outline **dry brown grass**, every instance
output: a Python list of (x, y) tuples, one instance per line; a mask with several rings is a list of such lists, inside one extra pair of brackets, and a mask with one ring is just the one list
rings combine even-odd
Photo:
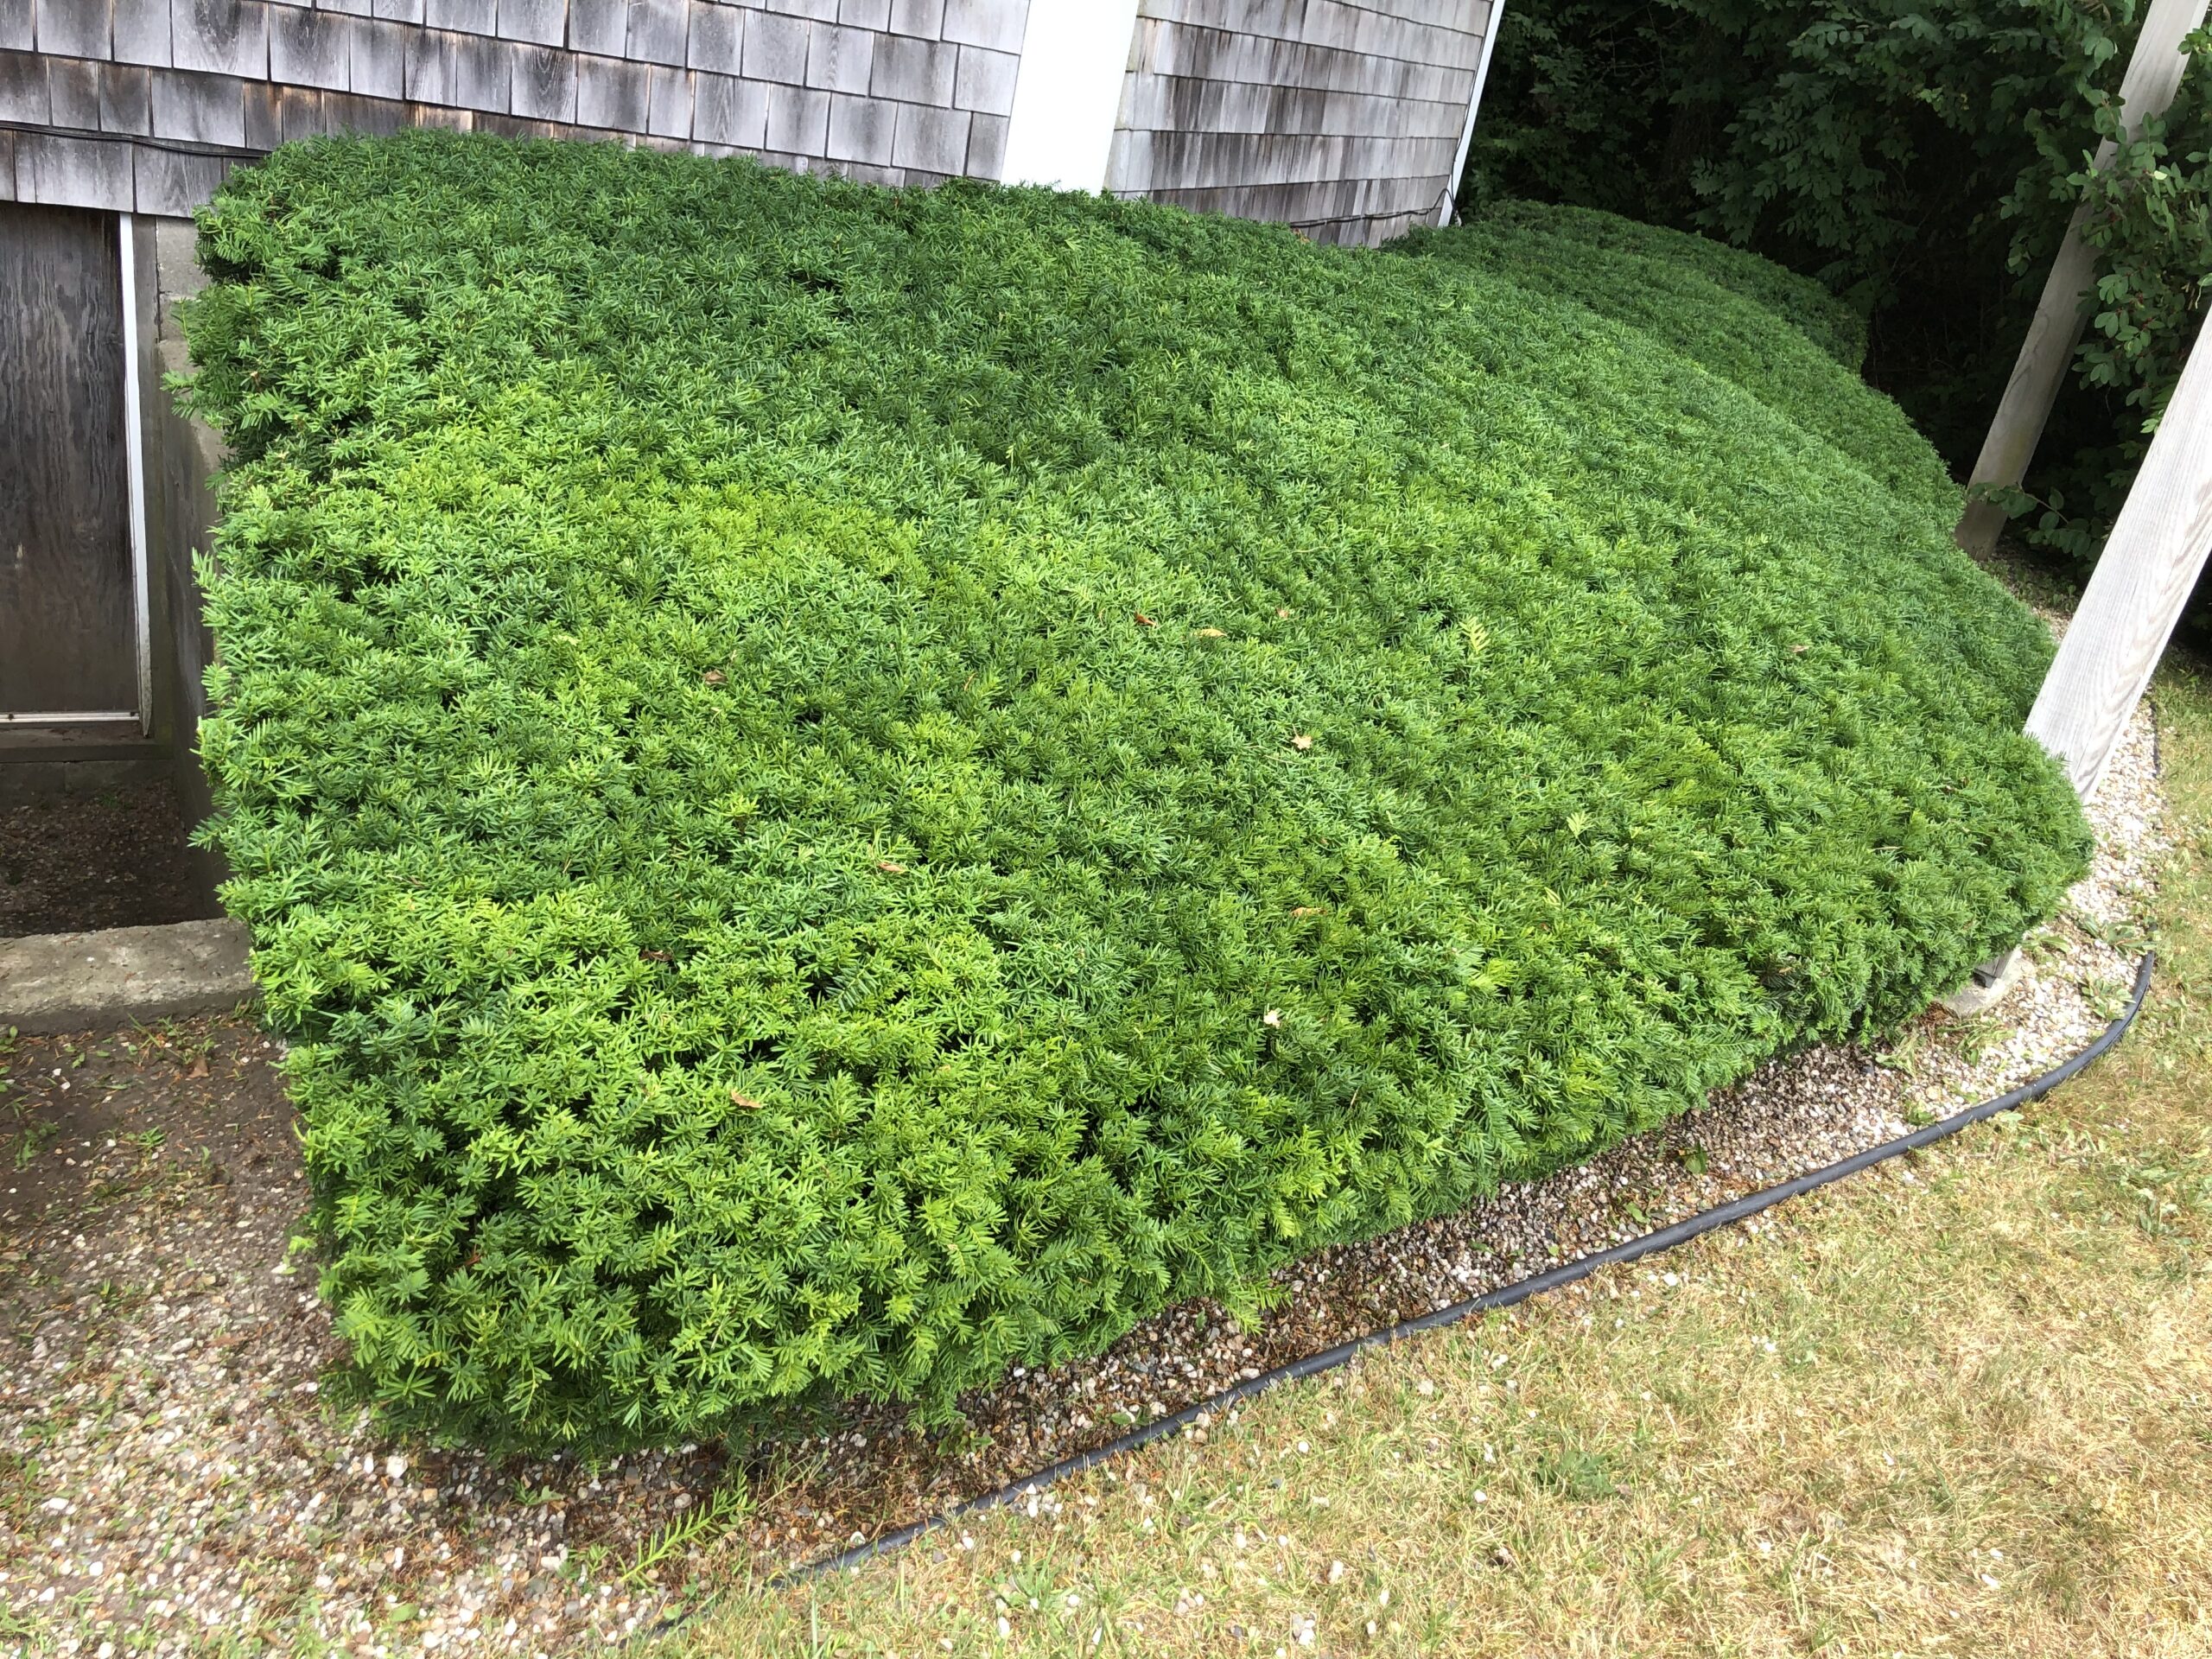
[(1776, 1214), (1487, 1324), (1412, 1343), (1330, 1378), (1279, 1390), (1236, 1419), (1058, 1490), (1038, 1512), (982, 1519), (832, 1582), (763, 1591), (731, 1560), (714, 1611), (668, 1645), (671, 1654), (942, 1654), (2118, 1655), (2212, 1655), (2212, 684), (2185, 665), (2161, 680), (2164, 753), (2183, 852), (2164, 889), (2161, 983), (2128, 1044), (2083, 1081), (2030, 1110)]

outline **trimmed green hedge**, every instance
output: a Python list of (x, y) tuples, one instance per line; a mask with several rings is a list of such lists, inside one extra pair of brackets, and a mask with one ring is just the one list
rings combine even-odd
[[(1419, 232), (1399, 245), (1407, 251), (1471, 264), (1624, 323), (1738, 386), (1816, 439), (1840, 450), (1878, 481), (1947, 522), (1955, 522), (1961, 497), (1925, 441), (1892, 402), (1836, 365), (1857, 371), (1865, 352), (1865, 322), (1815, 283), (1750, 254), (1705, 238), (1636, 223), (1589, 209), (1513, 202), (1485, 213), (1478, 227)], [(1777, 315), (1796, 327), (1776, 327)]]
[[(908, 194), (651, 152), (416, 135), (297, 146), (234, 176), (204, 216), (193, 397), (236, 446), (208, 601), (222, 655), (203, 739), (232, 880), (302, 1113), (328, 1296), (366, 1384), (397, 1421), (499, 1445), (621, 1445), (748, 1429), (835, 1393), (912, 1399), (943, 1414), (959, 1389), (1103, 1346), (1146, 1312), (1202, 1292), (1246, 1306), (1269, 1267), (1581, 1159), (1792, 1046), (1907, 1017), (2054, 907), (2087, 849), (2070, 791), (2018, 728), (2050, 649), (2037, 622), (1952, 550), (1941, 468), (1844, 367), (1700, 265), (1589, 246), (1647, 299), (1628, 311), (1561, 277), (1539, 216), (1439, 241), (1433, 257), (1315, 249), (1285, 232), (1149, 206), (960, 185)], [(1726, 301), (1726, 327), (1787, 367), (1778, 391), (1697, 346), (1701, 318)]]
[[(1855, 372), (1864, 366), (1868, 341), (1867, 320), (1822, 284), (1743, 249), (1707, 238), (1580, 207), (1506, 200), (1481, 213), (1478, 237), (1462, 228), (1417, 231), (1396, 245), (1405, 251), (1452, 250), (1502, 268), (1509, 265), (1613, 317), (1630, 308), (1637, 325), (1651, 328), (1678, 350), (1694, 340), (1703, 346), (1690, 353), (1710, 366), (1707, 352), (1716, 348), (1734, 355), (1765, 351), (1796, 355), (1797, 334), (1808, 338), (1818, 351)], [(1786, 331), (1760, 321), (1740, 331), (1731, 327), (1735, 302), (1751, 305), (1793, 326)], [(1901, 425), (1895, 414), (1860, 416), (1877, 428)], [(1864, 408), (1864, 388), (1846, 397), (1854, 408)]]

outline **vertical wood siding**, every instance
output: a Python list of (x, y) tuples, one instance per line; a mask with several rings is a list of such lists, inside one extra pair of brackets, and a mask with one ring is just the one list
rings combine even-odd
[(1491, 16), (1488, 0), (1142, 0), (1107, 182), (1112, 193), (1178, 203), (1194, 209), (1290, 223), (1318, 240), (1374, 244), (1437, 216), (1455, 181), (1451, 177)]
[(0, 425), (11, 453), (0, 472), (0, 713), (60, 714), (136, 710), (138, 691), (125, 467), (122, 304), (115, 217), (83, 210), (10, 207), (0, 240)]

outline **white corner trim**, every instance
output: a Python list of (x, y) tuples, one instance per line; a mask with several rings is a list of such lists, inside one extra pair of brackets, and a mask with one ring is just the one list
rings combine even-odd
[(1439, 226), (1450, 225), (1456, 205), (1456, 194), (1461, 183), (1497, 37), (1505, 7), (1504, 0), (1491, 0), (1466, 116), (1452, 170), (1447, 179), (1437, 222)]
[(139, 352), (138, 291), (133, 214), (118, 214), (122, 308), (124, 442), (127, 473), (129, 531), (131, 550), (138, 719), (143, 734), (150, 734), (153, 713), (149, 572)]
[(1006, 146), (1002, 181), (1096, 192), (1103, 188), (1136, 22), (1139, 0), (1030, 0)]

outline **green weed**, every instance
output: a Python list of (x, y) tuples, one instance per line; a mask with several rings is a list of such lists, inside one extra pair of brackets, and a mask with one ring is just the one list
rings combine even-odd
[(646, 1539), (620, 1573), (620, 1580), (634, 1587), (642, 1584), (661, 1566), (696, 1547), (709, 1542), (751, 1511), (749, 1491), (741, 1482), (734, 1481), (717, 1489), (707, 1503), (696, 1503)]
[(35, 1121), (24, 1126), (14, 1155), (15, 1167), (19, 1171), (29, 1168), (44, 1149), (58, 1139), (61, 1131), (59, 1124), (49, 1121)]

